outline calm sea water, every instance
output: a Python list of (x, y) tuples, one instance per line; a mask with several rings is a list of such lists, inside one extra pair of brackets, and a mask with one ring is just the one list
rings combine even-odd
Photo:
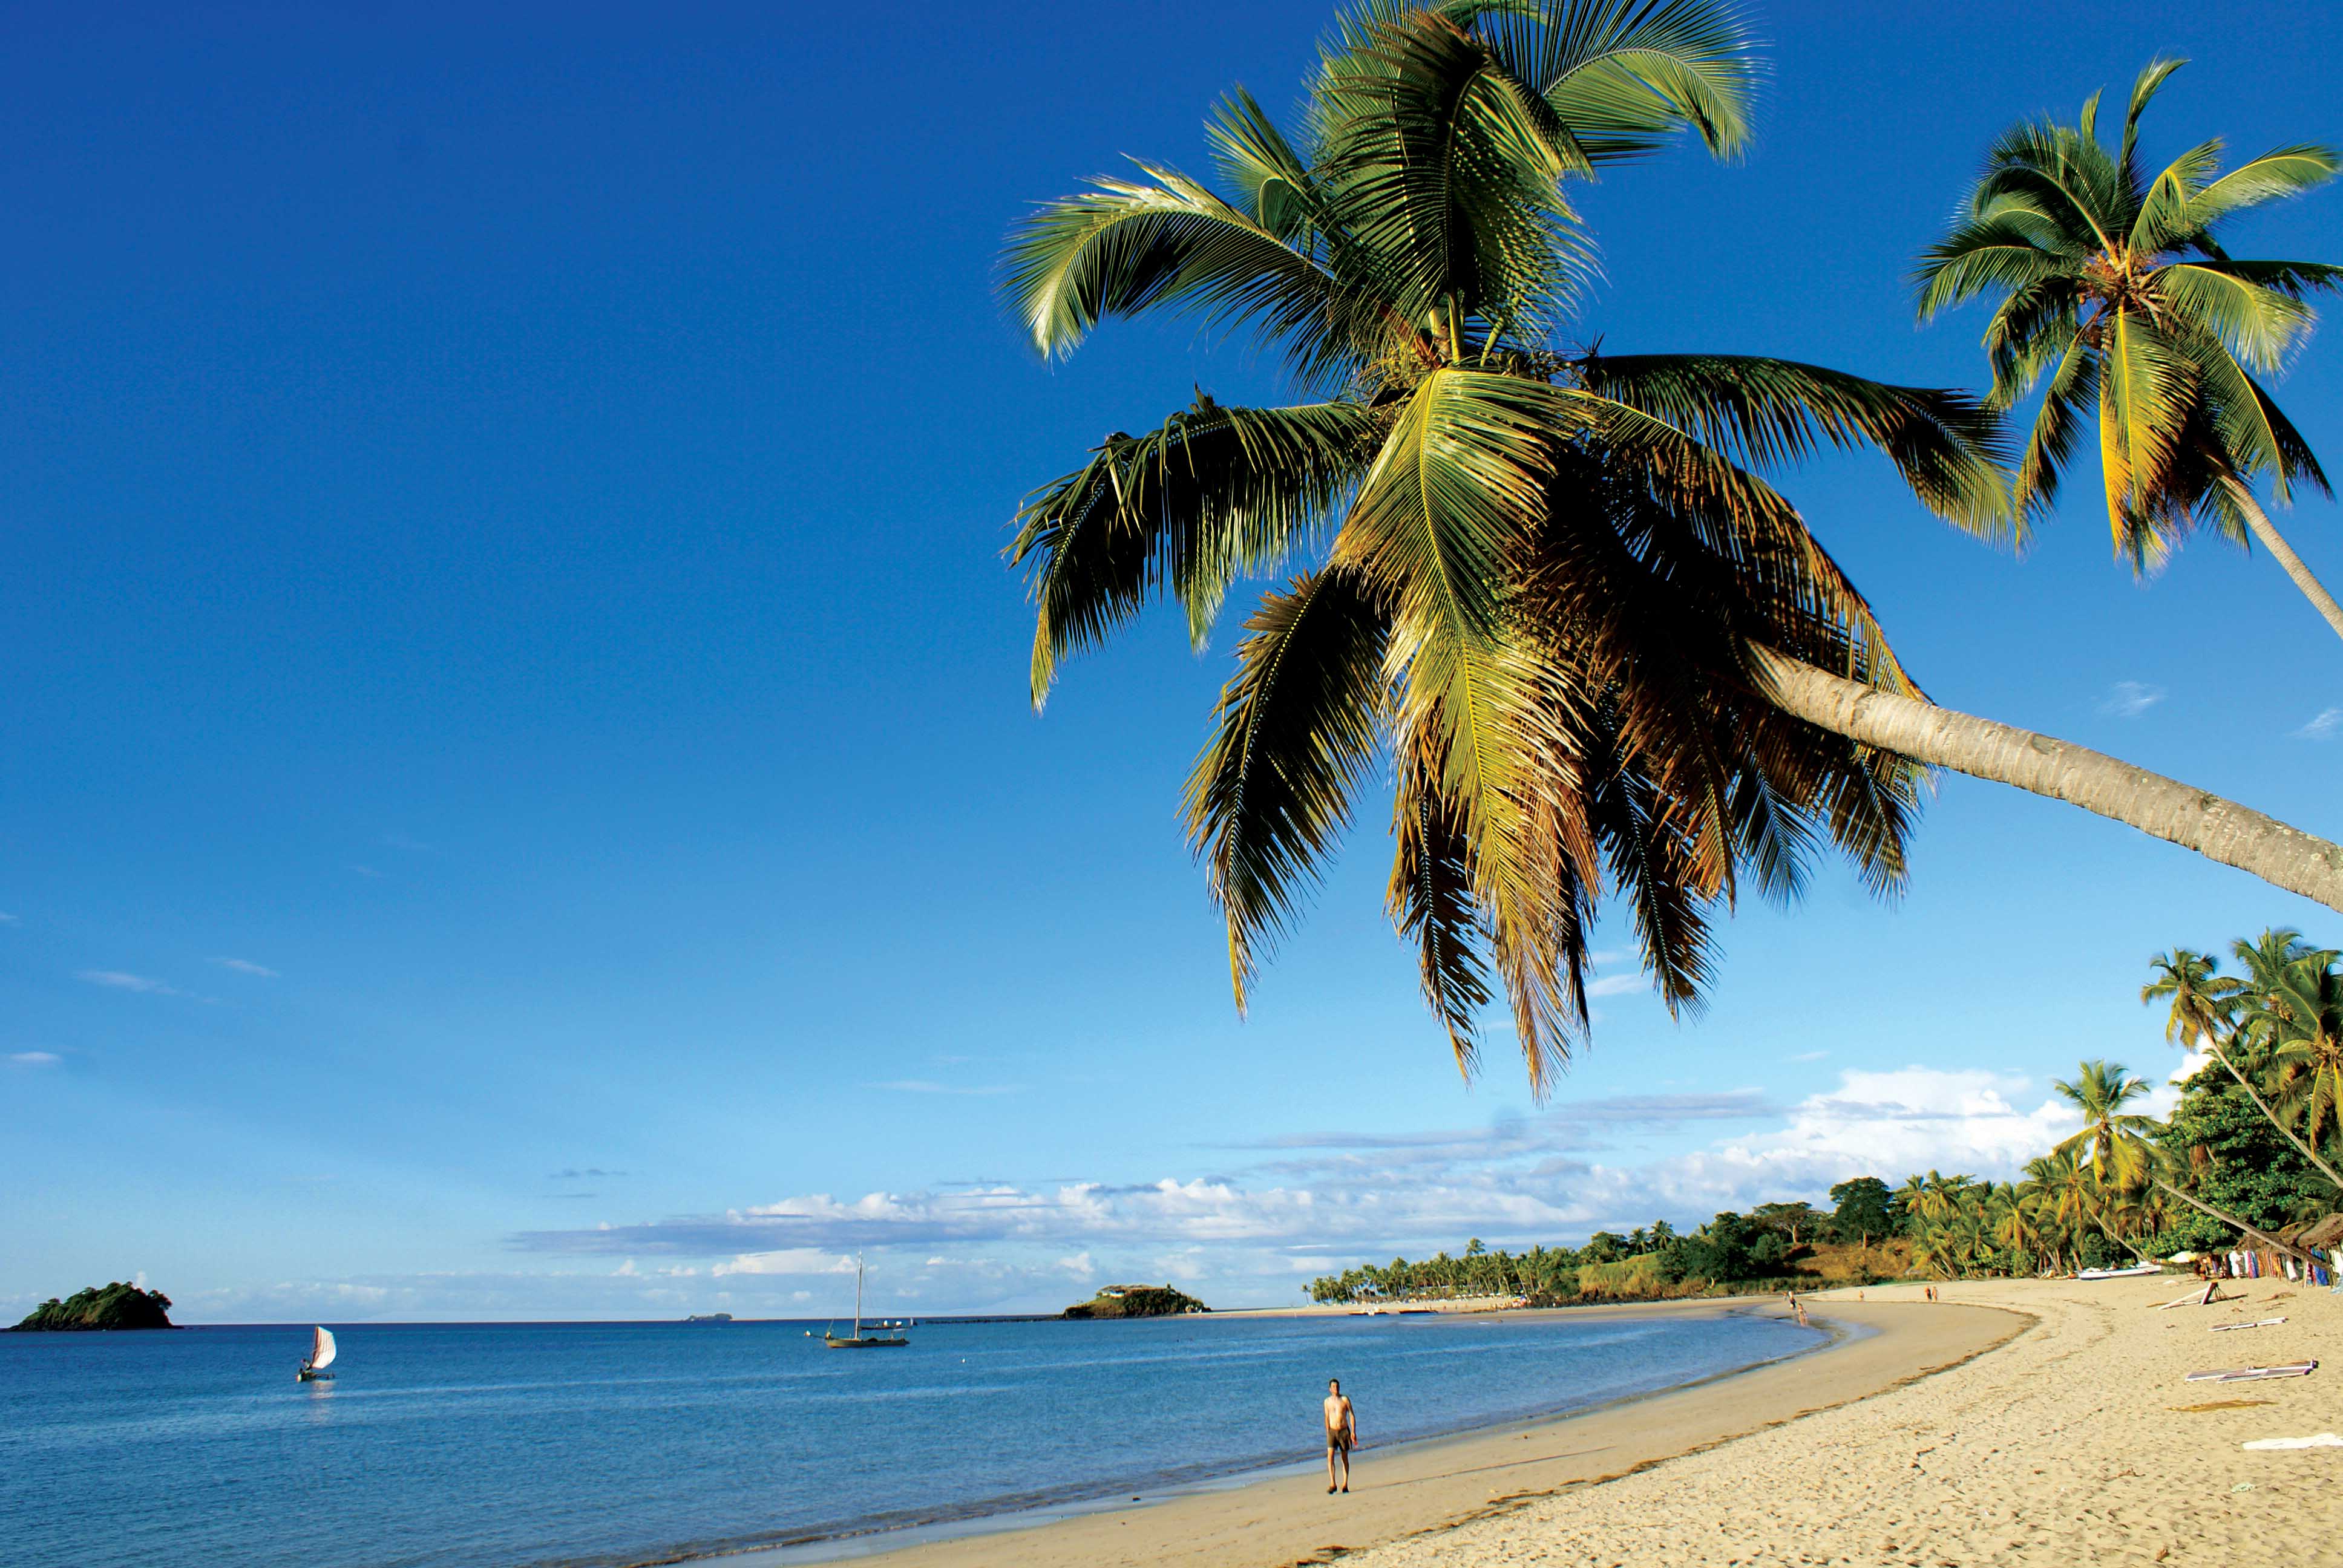
[(832, 1353), (797, 1323), (342, 1326), (337, 1382), (296, 1384), (307, 1327), (209, 1328), (164, 1333), (0, 1335), (0, 1553), (13, 1568), (528, 1568), (628, 1564), (689, 1553), (956, 1520), (1089, 1498), (1134, 1495), (1317, 1455), (1317, 1409), (1327, 1376), (1341, 1376), (1374, 1444), (1586, 1406), (1800, 1352), (1822, 1338), (1774, 1317), (1578, 1319), (1340, 1318), (920, 1326), (910, 1350)]

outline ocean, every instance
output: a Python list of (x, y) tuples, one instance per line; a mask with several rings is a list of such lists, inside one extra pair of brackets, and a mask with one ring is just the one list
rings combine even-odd
[(890, 1527), (950, 1524), (1021, 1510), (1134, 1498), (1319, 1456), (1318, 1408), (1327, 1377), (1339, 1376), (1360, 1410), (1363, 1483), (1378, 1445), (1584, 1408), (1798, 1353), (1824, 1339), (1775, 1316), (1587, 1318), (1562, 1315), (920, 1323), (908, 1350), (828, 1352), (815, 1322), (340, 1325), (336, 1381), (296, 1383), (308, 1326), (212, 1327), (162, 1332), (0, 1335), (0, 1557), (15, 1568), (611, 1568), (768, 1543), (845, 1541)]

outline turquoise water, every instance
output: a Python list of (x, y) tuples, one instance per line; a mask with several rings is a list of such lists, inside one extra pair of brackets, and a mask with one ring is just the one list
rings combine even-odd
[(910, 1350), (832, 1353), (798, 1324), (340, 1325), (336, 1382), (296, 1384), (307, 1326), (230, 1327), (123, 1334), (0, 1334), (0, 1536), (10, 1568), (542, 1568), (626, 1564), (759, 1543), (813, 1540), (1168, 1488), (1317, 1455), (1318, 1404), (1327, 1376), (1342, 1378), (1370, 1446), (1583, 1407), (1800, 1352), (1822, 1339), (1775, 1317), (1592, 1319), (1544, 1317), (1339, 1318), (921, 1325)]

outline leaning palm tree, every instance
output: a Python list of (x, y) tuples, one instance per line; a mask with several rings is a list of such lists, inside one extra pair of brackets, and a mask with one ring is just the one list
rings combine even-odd
[[(2343, 1193), (2343, 1177), (2272, 1107), (2235, 1060), (2235, 1048), (2243, 1042), (2240, 1012), (2249, 1009), (2258, 1017), (2268, 1010), (2254, 999), (2269, 994), (2266, 988), (2258, 991), (2247, 981), (2219, 975), (2217, 959), (2185, 949), (2177, 949), (2150, 960), (2156, 976), (2140, 992), (2143, 1004), (2168, 998), (2167, 1040), (2186, 1049), (2203, 1049), (2223, 1066), (2266, 1120)], [(2303, 955), (2297, 932), (2267, 930), (2259, 944), (2237, 943), (2237, 950), (2249, 972), (2268, 971), (2275, 979)], [(2303, 1053), (2316, 1060), (2322, 1050), (2331, 1054), (2332, 1047), (2315, 1047)], [(2334, 1089), (2328, 1089), (2328, 1104), (2332, 1105)]]
[(1989, 402), (2007, 409), (2044, 387), (2018, 471), (2019, 498), (2030, 506), (2052, 500), (2083, 420), (2096, 408), (2107, 509), (2116, 551), (2141, 573), (2157, 565), (2197, 521), (2240, 543), (2258, 538), (2340, 636), (2343, 608), (2302, 562), (2256, 500), (2252, 481), (2268, 475), (2273, 498), (2285, 503), (2296, 480), (2329, 488), (2314, 454), (2259, 380), (2279, 371), (2316, 319), (2306, 296), (2343, 284), (2343, 268), (2310, 262), (2237, 259), (2227, 254), (2215, 231), (2237, 214), (2321, 186), (2338, 171), (2334, 151), (2304, 144), (2278, 148), (2224, 174), (2217, 139), (2190, 148), (2152, 176), (2137, 155), (2141, 115), (2181, 60), (2157, 60), (2137, 77), (2114, 151), (2098, 139), (2095, 94), (2075, 126), (2029, 121), (1998, 138), (1951, 232), (1925, 252), (1916, 275), (1922, 319), (1982, 294), (1999, 297), (1984, 338), (1995, 377)]
[(1562, 347), (1589, 251), (1566, 186), (1689, 131), (1721, 156), (1745, 144), (1752, 57), (1730, 10), (1708, 0), (1513, 0), (1419, 9), (1376, 2), (1349, 15), (1330, 40), (1302, 126), (1290, 136), (1241, 91), (1211, 121), (1223, 190), (1156, 165), (1042, 206), (1010, 241), (1004, 297), (1043, 355), (1066, 355), (1106, 317), (1175, 309), (1252, 333), (1292, 368), (1300, 402), (1233, 408), (1202, 395), (1149, 434), (1111, 434), (1084, 465), (1030, 498), (1011, 548), (1038, 606), (1031, 689), (1041, 704), (1067, 658), (1101, 642), (1159, 597), (1178, 601), (1200, 646), (1238, 584), (1295, 569), (1260, 598), (1186, 798), (1189, 829), (1224, 916), (1238, 1005), (1378, 774), (1390, 779), (1396, 852), (1386, 900), (1462, 1068), (1471, 1070), (1481, 1012), (1503, 990), (1536, 1089), (1584, 1029), (1588, 930), (1607, 896), (1628, 905), (1654, 986), (1673, 1009), (1695, 1003), (1712, 966), (1710, 923), (1745, 888), (1788, 900), (1818, 846), (1836, 847), (1878, 892), (1900, 887), (1922, 764), (1945, 765), (2084, 805), (2343, 909), (2343, 850), (2234, 805), (2083, 749), (1932, 706), (1919, 693), (1862, 597), (1761, 470), (1828, 445), (1879, 447), (1929, 508), (1976, 533), (2007, 539), (2016, 528), (1996, 421), (1964, 395), (1888, 386), (1785, 360)]
[[(2318, 1151), (2343, 1131), (2343, 974), (2337, 970), (2338, 952), (2307, 948), (2293, 931), (2268, 931), (2258, 943), (2237, 942), (2234, 950), (2251, 972), (2251, 1009), (2246, 1027), (2255, 1039), (2277, 1091), (2276, 1121), (2310, 1161), (2343, 1191), (2343, 1180)], [(2296, 1137), (2289, 1123), (2299, 1121), (2301, 1136)]]

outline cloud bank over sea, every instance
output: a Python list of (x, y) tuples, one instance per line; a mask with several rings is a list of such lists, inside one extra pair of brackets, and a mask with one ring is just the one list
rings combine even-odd
[[(186, 1302), (196, 1319), (662, 1315), (723, 1309), (745, 1315), (822, 1316), (845, 1302), (853, 1254), (868, 1254), (879, 1311), (1051, 1311), (1109, 1281), (1173, 1281), (1218, 1305), (1292, 1304), (1309, 1276), (1365, 1260), (1458, 1248), (1476, 1235), (1494, 1247), (1581, 1241), (1595, 1229), (1628, 1230), (1661, 1218), (1688, 1225), (1723, 1209), (1801, 1197), (1821, 1202), (1832, 1182), (1866, 1172), (1892, 1180), (1932, 1168), (2005, 1180), (2077, 1125), (2046, 1083), (2005, 1072), (1908, 1068), (1842, 1070), (1835, 1086), (1785, 1106), (1753, 1090), (1592, 1099), (1480, 1126), (1396, 1134), (1315, 1131), (1197, 1151), (1196, 1167), (1142, 1181), (942, 1180), (910, 1191), (785, 1194), (706, 1212), (518, 1231), (507, 1238), (511, 1271), (272, 1284)], [(1636, 1143), (1653, 1133), (1705, 1127), (1718, 1134), (1687, 1151), (1638, 1160)]]

